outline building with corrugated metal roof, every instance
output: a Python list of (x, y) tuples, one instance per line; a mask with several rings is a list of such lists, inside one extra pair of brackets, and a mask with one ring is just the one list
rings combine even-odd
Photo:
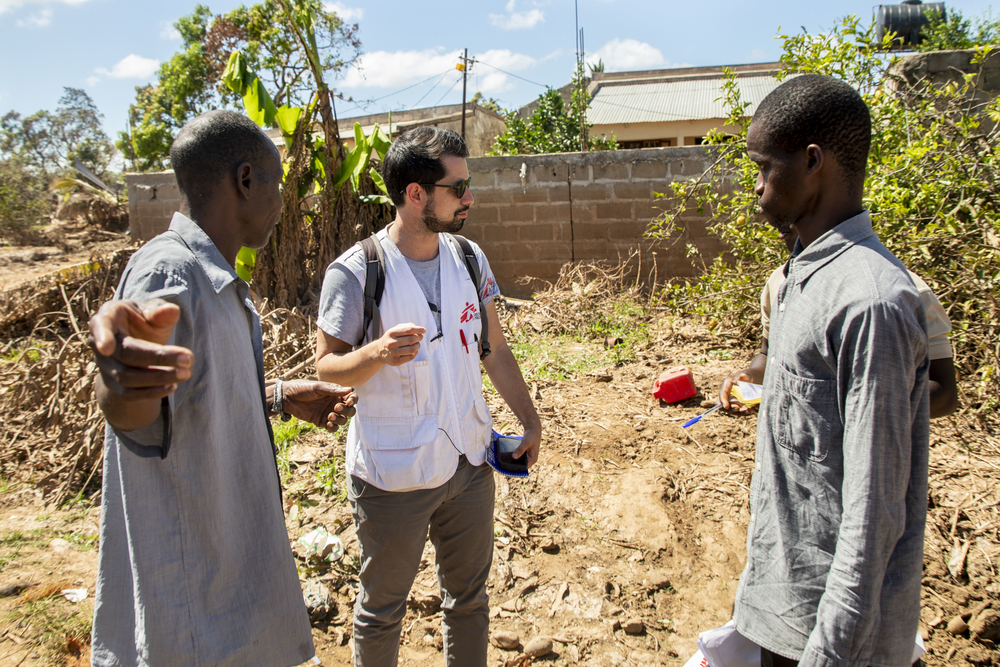
[[(592, 136), (615, 136), (621, 149), (699, 145), (712, 129), (735, 133), (737, 128), (725, 125), (728, 116), (723, 101), (723, 66), (608, 73), (595, 72), (589, 86), (591, 99), (588, 114)], [(749, 103), (747, 114), (752, 115), (758, 103), (779, 84), (773, 75), (783, 67), (780, 62), (724, 66), (735, 72), (742, 100)]]

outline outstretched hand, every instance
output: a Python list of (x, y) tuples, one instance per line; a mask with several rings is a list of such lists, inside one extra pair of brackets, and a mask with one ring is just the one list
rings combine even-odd
[(89, 322), (90, 332), (88, 343), (95, 352), (95, 360), (99, 368), (104, 385), (125, 401), (138, 401), (161, 398), (172, 393), (179, 383), (190, 378), (194, 359), (193, 353), (187, 348), (167, 344), (180, 315), (179, 307), (160, 298), (144, 302), (132, 301), (111, 301), (104, 304)]
[(326, 382), (299, 380), (282, 382), (282, 410), (302, 420), (309, 422), (333, 432), (345, 424), (356, 412), (357, 395), (353, 393), (353, 389)]

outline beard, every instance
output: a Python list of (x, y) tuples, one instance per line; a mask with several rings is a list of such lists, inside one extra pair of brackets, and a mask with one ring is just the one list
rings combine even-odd
[(462, 207), (456, 211), (451, 219), (440, 218), (430, 211), (425, 210), (421, 218), (424, 225), (429, 232), (438, 233), (455, 233), (461, 230), (464, 225), (465, 220), (457, 215), (470, 209), (467, 207)]

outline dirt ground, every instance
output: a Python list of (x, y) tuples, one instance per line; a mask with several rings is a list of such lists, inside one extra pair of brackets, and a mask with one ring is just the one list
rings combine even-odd
[[(490, 665), (682, 665), (695, 651), (698, 634), (727, 622), (744, 562), (750, 476), (753, 469), (756, 415), (716, 412), (685, 432), (680, 425), (712, 404), (721, 379), (746, 363), (747, 353), (696, 325), (646, 312), (649, 340), (625, 359), (586, 337), (539, 333), (520, 323), (508, 333), (520, 357), (544, 427), (543, 455), (527, 480), (497, 478), (494, 568), (490, 578), (491, 634), (514, 633), (519, 650), (489, 646)], [(927, 665), (1000, 665), (1000, 582), (996, 574), (1000, 495), (997, 483), (1000, 448), (995, 432), (965, 420), (943, 419), (932, 423), (931, 479), (921, 631), (928, 643)], [(0, 487), (0, 665), (84, 664), (96, 573), (99, 508), (94, 497), (53, 508), (28, 484), (5, 480)], [(296, 436), (283, 451), (287, 525), (305, 589), (322, 598), (312, 634), (323, 665), (350, 665), (351, 611), (356, 589), (357, 545), (343, 486), (343, 436), (314, 431)], [(442, 665), (439, 603), (431, 547), (427, 545), (403, 626), (400, 665)], [(677, 405), (662, 404), (651, 396), (651, 383), (660, 372), (676, 364), (690, 367), (703, 394)], [(308, 557), (298, 538), (321, 526), (342, 538), (345, 556), (329, 565)], [(18, 281), (18, 271), (44, 270), (37, 264), (86, 261), (71, 253), (22, 262), (11, 259), (0, 252), (0, 280)], [(498, 432), (517, 433), (517, 421), (492, 391), (488, 396)], [(552, 640), (552, 653), (529, 659), (520, 651), (536, 638)], [(61, 596), (62, 589), (87, 588), (88, 598), (75, 604)]]

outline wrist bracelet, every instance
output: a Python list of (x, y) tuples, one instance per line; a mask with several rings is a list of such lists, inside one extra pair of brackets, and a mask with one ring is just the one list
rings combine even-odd
[(272, 412), (279, 413), (282, 421), (286, 422), (291, 419), (291, 415), (284, 412), (283, 407), (283, 380), (277, 379), (275, 383), (273, 397)]

